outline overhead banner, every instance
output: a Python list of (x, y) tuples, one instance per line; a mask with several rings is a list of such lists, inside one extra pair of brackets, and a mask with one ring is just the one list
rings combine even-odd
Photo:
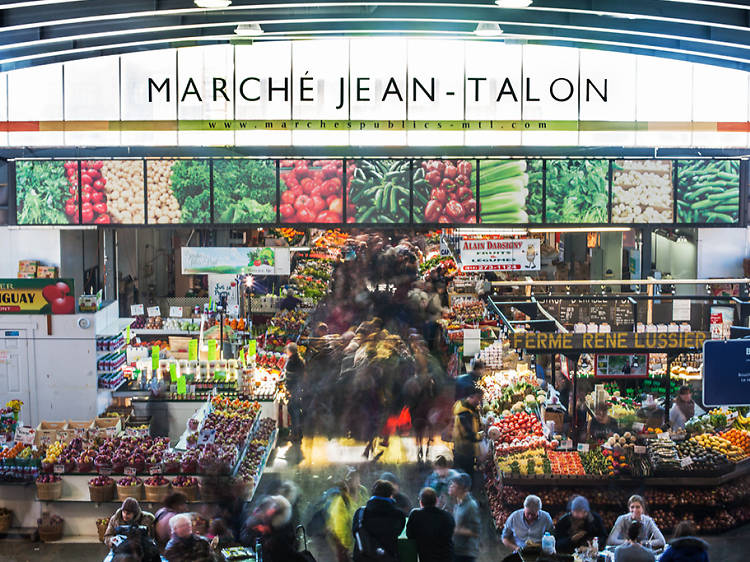
[(557, 351), (638, 350), (651, 351), (701, 349), (705, 341), (709, 339), (709, 333), (703, 332), (646, 333), (621, 332), (601, 333), (549, 333), (517, 332), (509, 335), (510, 348), (540, 351)]
[(183, 247), (181, 251), (182, 257), (182, 274), (241, 274), (264, 275), (290, 275), (290, 253), (289, 248), (239, 247), (217, 248), (213, 247)]
[(651, 56), (546, 45), (513, 45), (496, 42), (400, 38), (396, 37), (256, 42), (250, 45), (209, 45), (105, 56), (7, 71), (0, 80), (0, 145), (169, 145), (294, 145), (357, 146), (368, 144), (395, 146), (527, 145), (586, 146), (748, 146), (748, 72)]
[(72, 279), (0, 279), (0, 314), (75, 314), (74, 283)]
[(468, 272), (499, 271), (538, 271), (540, 267), (540, 241), (536, 239), (505, 239), (497, 237), (486, 236), (480, 239), (461, 238), (459, 251), (460, 259), (459, 267), (461, 271)]
[(750, 340), (728, 340), (724, 341), (710, 340), (703, 345), (703, 401), (706, 406), (743, 406), (750, 405)]

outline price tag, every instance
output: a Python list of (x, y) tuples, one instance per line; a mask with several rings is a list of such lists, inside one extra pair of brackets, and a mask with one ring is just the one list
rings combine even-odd
[(580, 452), (584, 453), (589, 452), (589, 444), (585, 443), (579, 443), (577, 446), (577, 451)]
[(35, 429), (29, 426), (18, 426), (15, 433), (15, 440), (17, 443), (21, 443), (25, 445), (30, 445), (34, 443), (36, 431)]
[(208, 343), (208, 361), (215, 361), (217, 358), (217, 341), (209, 338)]
[(645, 426), (643, 423), (637, 422), (635, 423), (633, 423), (632, 427), (633, 431), (637, 432), (641, 432), (644, 430)]
[(148, 307), (147, 312), (148, 316), (151, 317), (156, 317), (161, 316), (160, 306), (154, 306), (152, 307)]
[(159, 367), (159, 363), (160, 347), (158, 346), (152, 346), (152, 370), (157, 371)]
[(646, 454), (647, 450), (648, 449), (644, 446), (635, 445), (634, 448), (634, 453), (637, 454)]
[(132, 477), (136, 476), (137, 470), (136, 472), (136, 468), (132, 467), (125, 467), (124, 469), (124, 473), (126, 476), (130, 476)]
[(55, 464), (53, 468), (54, 475), (55, 474), (64, 474), (65, 470), (65, 468), (63, 464)]
[(657, 439), (662, 440), (671, 440), (670, 436), (668, 432), (663, 432), (658, 434), (657, 435)]
[(169, 364), (169, 368), (170, 378), (171, 382), (176, 382), (177, 380), (177, 366), (174, 362)]
[(680, 459), (680, 466), (684, 468), (689, 466), (693, 464), (692, 458), (689, 456)]
[(203, 430), (199, 433), (198, 444), (199, 446), (209, 444), (213, 444), (215, 441), (215, 433), (216, 433), (215, 429), (209, 429), (207, 430)]
[(162, 474), (163, 472), (162, 466), (161, 464), (157, 464), (150, 467), (149, 470), (150, 475), (155, 475)]
[(196, 361), (198, 356), (198, 340), (192, 339), (188, 345), (188, 361)]
[(104, 476), (110, 476), (112, 473), (112, 468), (110, 467), (100, 467), (98, 470), (98, 474)]
[(184, 376), (177, 378), (177, 382), (176, 389), (177, 394), (183, 395), (187, 393), (187, 389), (186, 378)]
[(134, 304), (136, 305), (131, 305), (130, 309), (131, 311), (131, 316), (136, 316), (143, 315), (144, 313), (144, 305), (142, 304)]
[(560, 447), (564, 449), (572, 449), (573, 445), (572, 439), (569, 438), (561, 442)]
[(128, 344), (130, 344), (131, 338), (131, 329), (129, 324), (126, 328), (126, 334), (125, 336), (127, 345)]
[(247, 365), (244, 348), (241, 348), (240, 351), (240, 362), (242, 363), (243, 367), (246, 367)]
[(181, 318), (183, 317), (183, 308), (179, 306), (170, 306), (170, 311), (169, 313), (170, 317)]
[(248, 349), (247, 358), (250, 359), (254, 359), (256, 355), (257, 351), (257, 340), (253, 339), (248, 341)]

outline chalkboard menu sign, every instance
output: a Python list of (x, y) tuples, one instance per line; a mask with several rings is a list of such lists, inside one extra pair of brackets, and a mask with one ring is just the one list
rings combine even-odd
[(564, 324), (574, 324), (581, 321), (581, 318), (588, 312), (582, 308), (587, 304), (581, 301), (567, 301), (565, 300), (561, 302), (559, 321)]
[(612, 318), (610, 306), (614, 301), (602, 300), (593, 300), (588, 302), (588, 321), (599, 324), (606, 323), (611, 323), (610, 319)]
[[(547, 311), (562, 324), (587, 323), (591, 322), (599, 324), (608, 323), (613, 328), (617, 328), (621, 331), (631, 331), (633, 323), (633, 312), (632, 305), (627, 299), (617, 300), (594, 299), (588, 300), (543, 298), (538, 299), (543, 307)], [(647, 305), (643, 303), (641, 307), (644, 311)]]
[[(631, 303), (625, 299), (621, 301), (614, 301), (614, 312), (613, 310), (614, 325), (619, 328), (624, 329), (632, 329), (633, 321), (633, 307)], [(645, 308), (646, 303), (642, 304)]]

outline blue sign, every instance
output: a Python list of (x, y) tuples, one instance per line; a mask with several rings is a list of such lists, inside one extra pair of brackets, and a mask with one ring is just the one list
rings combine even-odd
[(740, 340), (708, 340), (704, 342), (703, 353), (703, 401), (706, 406), (741, 406), (750, 405), (750, 338)]

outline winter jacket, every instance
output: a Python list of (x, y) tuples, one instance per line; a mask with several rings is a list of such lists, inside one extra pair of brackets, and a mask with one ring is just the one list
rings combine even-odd
[(454, 456), (476, 457), (480, 456), (479, 442), (481, 441), (479, 434), (481, 425), (479, 412), (477, 408), (473, 407), (464, 400), (460, 400), (455, 403), (453, 411), (454, 415), (454, 426), (453, 430), (454, 450)]
[(585, 531), (585, 535), (577, 541), (573, 541), (572, 537), (577, 531), (573, 532), (573, 518), (570, 512), (565, 514), (557, 521), (554, 531), (557, 552), (570, 554), (578, 547), (586, 544), (594, 539), (595, 537), (599, 539), (599, 544), (603, 547), (605, 543), (607, 536), (601, 517), (597, 513), (589, 512), (581, 530)]
[(164, 558), (169, 562), (211, 562), (215, 559), (211, 550), (208, 540), (196, 534), (191, 534), (188, 538), (172, 537), (167, 544), (164, 554)]
[(365, 486), (360, 486), (360, 490), (355, 497), (351, 497), (348, 493), (344, 491), (332, 499), (328, 508), (328, 512), (326, 526), (326, 532), (329, 536), (342, 545), (345, 549), (350, 551), (353, 548), (354, 542), (351, 530), (354, 513), (366, 503), (367, 493)]
[(291, 394), (295, 395), (300, 392), (305, 381), (305, 364), (298, 354), (293, 354), (288, 360), (285, 367), (286, 384)]
[[(647, 548), (656, 549), (665, 546), (665, 540), (663, 535), (651, 517), (642, 514), (640, 521), (642, 525), (641, 531), (638, 537), (638, 542)], [(628, 529), (633, 518), (628, 512), (618, 517), (607, 540), (607, 544), (613, 546), (617, 546), (626, 542)]]
[(148, 527), (148, 533), (151, 538), (155, 538), (155, 532), (154, 528), (155, 522), (155, 518), (150, 512), (142, 511), (129, 522), (125, 522), (122, 516), (122, 508), (120, 507), (110, 519), (105, 533), (104, 540), (105, 544), (112, 549), (112, 540), (116, 535), (115, 531), (117, 527), (124, 525), (143, 526)]
[(406, 517), (403, 512), (398, 509), (392, 499), (373, 496), (364, 507), (357, 510), (354, 515), (352, 527), (352, 537), (360, 530), (360, 511), (362, 511), (362, 527), (368, 532), (378, 545), (394, 558), (398, 558), (398, 538), (404, 528), (406, 521)]
[(453, 562), (453, 536), (455, 523), (451, 514), (436, 507), (414, 509), (409, 516), (406, 529), (406, 534), (409, 539), (415, 540), (420, 560), (430, 562)]
[(709, 562), (709, 557), (707, 551), (709, 547), (708, 543), (698, 537), (687, 536), (672, 540), (666, 550), (659, 559), (659, 562)]
[(179, 513), (166, 507), (162, 507), (154, 514), (155, 520), (155, 532), (157, 543), (163, 547), (168, 542), (171, 537), (171, 530), (169, 522), (173, 516)]

